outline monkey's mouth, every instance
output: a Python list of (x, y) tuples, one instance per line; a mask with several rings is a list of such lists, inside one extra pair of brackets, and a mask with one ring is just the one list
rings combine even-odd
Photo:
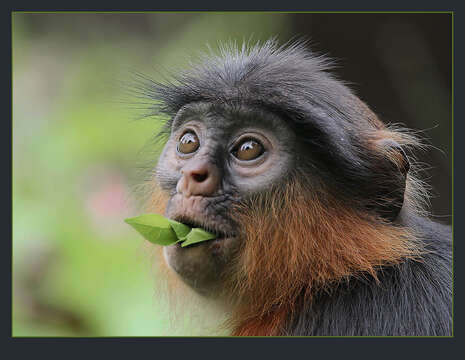
[(224, 228), (206, 221), (199, 221), (181, 216), (173, 218), (175, 220), (184, 224), (192, 228), (201, 228), (215, 235), (215, 239), (208, 240), (197, 244), (189, 245), (192, 246), (198, 246), (204, 243), (210, 243), (214, 241), (224, 240), (224, 239), (237, 237), (235, 232), (226, 230)]

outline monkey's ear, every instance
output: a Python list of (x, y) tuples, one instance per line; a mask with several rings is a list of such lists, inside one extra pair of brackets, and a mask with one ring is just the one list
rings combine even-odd
[(410, 164), (407, 155), (400, 145), (395, 141), (391, 139), (382, 139), (377, 142), (378, 149), (382, 152), (386, 164), (382, 166), (382, 178), (378, 194), (379, 204), (379, 212), (384, 218), (390, 221), (394, 221), (397, 217), (403, 205), (407, 178), (407, 174), (410, 168)]
[(400, 172), (404, 176), (406, 176), (410, 168), (410, 163), (406, 154), (402, 147), (395, 141), (391, 139), (384, 139), (379, 141), (379, 145), (384, 148), (385, 151), (389, 158)]

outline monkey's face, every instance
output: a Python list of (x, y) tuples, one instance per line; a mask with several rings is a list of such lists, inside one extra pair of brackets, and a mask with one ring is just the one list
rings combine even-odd
[(252, 194), (267, 190), (269, 186), (283, 180), (293, 166), (294, 160), (295, 135), (283, 120), (272, 114), (241, 106), (232, 108), (215, 106), (203, 103), (184, 106), (174, 118), (170, 137), (164, 148), (156, 170), (156, 177), (162, 189), (170, 194), (165, 216), (195, 227), (201, 227), (217, 235), (217, 239), (182, 248), (178, 243), (164, 248), (165, 259), (170, 267), (179, 274), (184, 281), (198, 291), (207, 294), (220, 286), (230, 264), (240, 248), (242, 236), (240, 227), (234, 220), (234, 206)]

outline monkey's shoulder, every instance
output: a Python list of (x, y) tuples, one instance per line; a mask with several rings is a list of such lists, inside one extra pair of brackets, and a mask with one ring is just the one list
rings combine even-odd
[(450, 227), (424, 219), (415, 219), (410, 225), (421, 230), (426, 252), (420, 260), (407, 259), (396, 265), (383, 267), (377, 272), (378, 281), (369, 276), (356, 276), (341, 282), (330, 291), (325, 291), (315, 295), (313, 300), (293, 323), (289, 330), (289, 335), (354, 336), (447, 336), (452, 334), (452, 247), (451, 243), (452, 235)]

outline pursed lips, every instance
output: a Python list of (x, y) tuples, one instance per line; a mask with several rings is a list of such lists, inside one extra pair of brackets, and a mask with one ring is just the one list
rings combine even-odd
[(209, 202), (211, 199), (199, 196), (195, 196), (185, 197), (178, 193), (171, 198), (167, 211), (165, 215), (172, 219), (183, 223), (191, 227), (199, 227), (216, 235), (217, 236), (216, 240), (227, 238), (235, 237), (236, 233), (233, 229), (232, 221), (222, 214), (212, 211), (214, 209), (209, 209)]

